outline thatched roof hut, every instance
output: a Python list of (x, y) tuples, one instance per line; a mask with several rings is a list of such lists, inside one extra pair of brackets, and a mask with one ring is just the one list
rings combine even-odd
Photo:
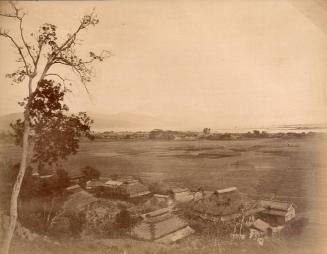
[(134, 237), (139, 239), (146, 240), (154, 241), (162, 243), (171, 243), (186, 237), (195, 231), (189, 227), (187, 222), (176, 216), (171, 213), (169, 209), (163, 208), (147, 214), (143, 216), (144, 220), (133, 228), (131, 234)]
[(210, 195), (206, 195), (201, 199), (194, 201), (192, 205), (192, 210), (203, 218), (211, 220), (228, 220), (233, 219), (237, 214), (236, 218), (240, 216), (240, 211), (242, 207), (242, 198), (240, 192), (234, 187), (215, 191)]

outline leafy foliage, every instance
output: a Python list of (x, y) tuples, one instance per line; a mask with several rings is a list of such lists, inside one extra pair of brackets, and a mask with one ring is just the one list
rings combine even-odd
[(127, 209), (122, 209), (116, 216), (115, 222), (117, 227), (117, 229), (131, 229), (135, 223), (135, 219), (133, 219), (130, 213)]
[[(42, 165), (46, 164), (51, 165), (59, 160), (67, 159), (68, 156), (76, 153), (79, 147), (79, 141), (82, 136), (85, 136), (92, 139), (90, 128), (93, 122), (84, 111), (77, 114), (67, 115), (69, 109), (63, 101), (66, 90), (62, 88), (61, 84), (57, 83), (52, 80), (45, 80), (47, 79), (41, 81), (30, 99), (29, 103), (22, 103), (22, 105), (29, 106), (30, 112), (29, 118), (34, 142), (32, 162)], [(21, 144), (24, 124), (21, 120), (17, 120), (16, 123), (11, 125), (16, 140), (16, 144)]]
[(99, 170), (96, 169), (90, 166), (87, 166), (83, 168), (82, 167), (81, 171), (84, 177), (85, 182), (86, 181), (99, 178), (100, 174)]
[[(16, 179), (19, 169), (19, 164), (13, 164), (10, 162), (1, 162), (0, 167), (0, 196), (1, 208), (7, 211), (9, 207), (10, 195), (12, 193), (7, 191), (13, 188), (12, 187)], [(32, 168), (27, 166), (26, 173), (22, 185), (21, 199), (25, 199), (34, 194), (36, 191), (34, 184), (34, 180), (32, 176)]]

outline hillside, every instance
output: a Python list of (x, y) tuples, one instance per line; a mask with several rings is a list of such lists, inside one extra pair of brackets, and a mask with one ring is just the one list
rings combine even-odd
[(18, 119), (23, 117), (23, 114), (21, 113), (13, 113), (11, 114), (1, 115), (0, 118), (0, 131), (6, 131), (10, 129), (10, 123), (12, 123), (16, 121)]
[[(127, 130), (131, 131), (142, 130), (151, 130), (157, 128), (172, 128), (177, 125), (176, 122), (166, 120), (160, 117), (156, 117), (144, 114), (138, 114), (126, 112), (114, 114), (101, 114), (89, 113), (90, 117), (94, 120), (93, 130), (98, 131), (112, 130), (116, 131)], [(22, 113), (14, 113), (0, 116), (0, 131), (10, 129), (9, 125), (17, 119), (22, 118)]]

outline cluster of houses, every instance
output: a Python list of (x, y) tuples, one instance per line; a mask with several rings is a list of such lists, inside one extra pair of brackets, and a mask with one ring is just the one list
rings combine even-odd
[(293, 203), (273, 200), (263, 200), (254, 202), (250, 205), (245, 205), (244, 195), (235, 187), (226, 188), (213, 191), (208, 191), (200, 189), (196, 191), (191, 191), (186, 188), (172, 188), (166, 194), (151, 193), (147, 186), (137, 179), (130, 177), (120, 177), (113, 179), (100, 177), (99, 179), (91, 180), (86, 183), (85, 190), (82, 190), (80, 186), (76, 184), (67, 188), (67, 193), (71, 194), (82, 191), (87, 192), (109, 198), (127, 200), (131, 202), (146, 202), (150, 200), (161, 204), (161, 208), (144, 214), (140, 214), (141, 222), (132, 228), (130, 236), (137, 239), (157, 242), (162, 243), (171, 243), (182, 239), (194, 233), (194, 229), (192, 229), (186, 220), (177, 215), (176, 211), (182, 212), (177, 204), (183, 203), (188, 205), (184, 208), (195, 218), (207, 221), (209, 223), (220, 223), (231, 222), (239, 226), (231, 236), (243, 239), (248, 238), (257, 240), (260, 245), (263, 238), (272, 236), (282, 230), (286, 224), (295, 218), (295, 209)]
[(203, 219), (214, 222), (225, 222), (232, 221), (239, 227), (232, 235), (238, 238), (245, 239), (246, 235), (251, 239), (259, 240), (259, 244), (262, 244), (262, 240), (265, 236), (270, 237), (280, 233), (284, 229), (287, 224), (295, 218), (295, 205), (289, 202), (273, 200), (262, 200), (248, 204), (243, 200), (244, 198), (235, 186), (229, 188), (213, 191), (198, 191), (197, 194), (192, 202), (191, 207), (193, 213)]
[(155, 129), (149, 132), (119, 132), (109, 131), (94, 133), (95, 139), (100, 140), (109, 140), (113, 141), (122, 140), (181, 140), (197, 140), (201, 139), (214, 140), (231, 140), (246, 139), (269, 138), (295, 138), (299, 137), (319, 135), (319, 133), (313, 132), (288, 132), (268, 133), (264, 131), (253, 130), (252, 132), (240, 133), (232, 133), (226, 132), (224, 133), (212, 132), (210, 128), (204, 128), (202, 132), (183, 131), (163, 130), (159, 129)]

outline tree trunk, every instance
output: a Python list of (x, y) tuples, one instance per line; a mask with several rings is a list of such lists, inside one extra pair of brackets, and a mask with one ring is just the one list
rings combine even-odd
[(29, 121), (25, 119), (24, 127), (22, 155), (21, 159), (19, 172), (17, 176), (16, 181), (14, 185), (11, 197), (10, 208), (10, 221), (4, 241), (3, 248), (3, 254), (8, 254), (9, 252), (10, 244), (15, 230), (18, 214), (17, 207), (19, 194), (23, 180), (25, 174), (28, 154), (28, 149), (29, 129), (30, 129), (29, 125)]
[[(22, 154), (19, 171), (12, 192), (10, 204), (10, 220), (9, 224), (3, 243), (3, 254), (8, 254), (10, 249), (10, 245), (13, 237), (17, 222), (18, 214), (18, 199), (21, 187), (24, 177), (26, 169), (27, 163), (29, 144), (30, 123), (29, 118), (29, 103), (28, 103), (25, 110), (24, 115), (24, 131), (23, 135)], [(29, 78), (29, 99), (31, 98), (32, 90), (32, 78)]]

